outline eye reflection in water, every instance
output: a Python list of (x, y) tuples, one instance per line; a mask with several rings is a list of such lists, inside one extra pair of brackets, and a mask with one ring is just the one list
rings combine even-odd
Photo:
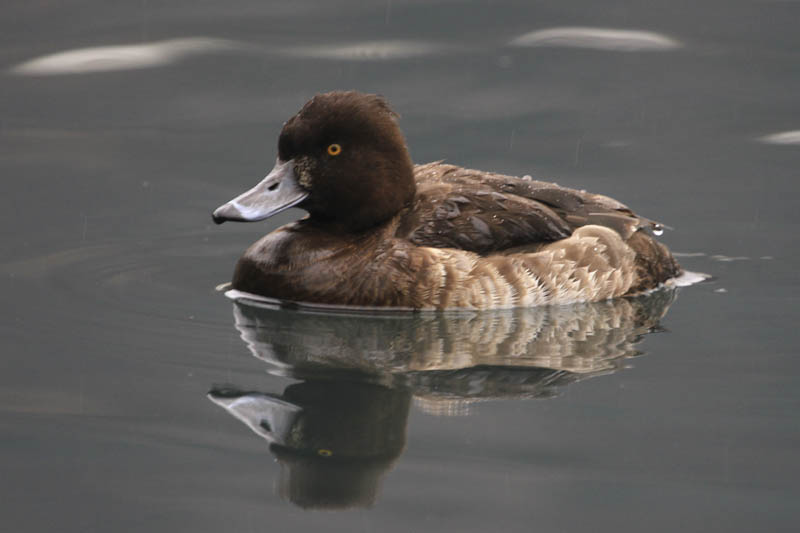
[(234, 302), (235, 325), (253, 355), (268, 364), (270, 373), (302, 381), (288, 385), (282, 394), (262, 391), (246, 391), (229, 386), (212, 388), (207, 397), (266, 440), (282, 467), (278, 487), (281, 496), (304, 508), (366, 507), (374, 503), (382, 479), (405, 449), (407, 420), (412, 399), (424, 412), (440, 415), (467, 415), (471, 403), (496, 399), (550, 398), (562, 387), (581, 380), (621, 369), (626, 359), (640, 354), (635, 347), (645, 334), (654, 331), (676, 297), (675, 289), (664, 289), (643, 296), (587, 304), (497, 311), (396, 314), (321, 313), (312, 309), (290, 310), (254, 301)]

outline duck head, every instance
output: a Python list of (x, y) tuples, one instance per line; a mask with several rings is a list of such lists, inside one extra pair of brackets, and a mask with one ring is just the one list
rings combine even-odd
[(413, 167), (404, 138), (396, 122), (397, 116), (382, 97), (353, 91), (319, 94), (306, 103), (300, 111), (285, 123), (279, 136), (277, 161), (271, 172), (256, 186), (215, 210), (212, 215), (215, 222), (263, 220), (290, 207), (300, 207), (309, 213), (311, 222), (349, 231), (360, 231), (380, 224), (393, 216), (412, 201), (415, 193)]

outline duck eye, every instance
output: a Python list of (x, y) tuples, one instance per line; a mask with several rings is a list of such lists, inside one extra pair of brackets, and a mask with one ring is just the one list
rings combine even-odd
[(340, 154), (342, 150), (341, 145), (335, 143), (330, 145), (327, 148), (327, 153), (332, 156), (336, 156)]

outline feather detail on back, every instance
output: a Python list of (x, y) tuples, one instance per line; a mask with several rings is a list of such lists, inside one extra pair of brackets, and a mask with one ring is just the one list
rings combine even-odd
[(468, 169), (436, 162), (414, 166), (417, 192), (414, 204), (402, 216), (397, 235), (418, 245), (467, 250), (482, 254), (555, 241), (569, 236), (576, 228), (587, 225), (597, 225), (609, 227), (626, 239), (639, 229), (659, 226), (654, 222), (636, 215), (625, 205), (609, 197), (562, 187), (552, 183)]

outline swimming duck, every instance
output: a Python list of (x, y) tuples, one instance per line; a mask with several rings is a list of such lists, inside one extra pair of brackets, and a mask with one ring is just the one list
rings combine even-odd
[(284, 124), (278, 140), (278, 156), (274, 168), (259, 184), (213, 211), (214, 222), (263, 220), (290, 207), (303, 208), (309, 216), (271, 232), (248, 248), (236, 264), (232, 284), (234, 290), (280, 300), (324, 305), (418, 309), (489, 309), (596, 301), (648, 291), (681, 274), (681, 268), (666, 247), (654, 239), (661, 226), (638, 215), (614, 199), (545, 182), (468, 169), (441, 162), (413, 165), (395, 114), (381, 96), (350, 91), (317, 94)]

